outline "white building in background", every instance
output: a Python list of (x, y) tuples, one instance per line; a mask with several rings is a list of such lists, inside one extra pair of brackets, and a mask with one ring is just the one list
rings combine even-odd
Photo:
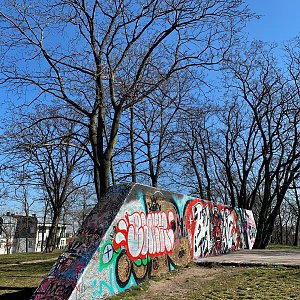
[[(31, 216), (25, 216), (8, 213), (6, 215), (0, 216), (0, 254), (8, 254), (22, 252), (40, 252), (45, 249), (46, 241), (49, 235), (51, 223), (39, 223), (35, 215)], [(63, 249), (66, 245), (68, 240), (71, 234), (67, 233), (67, 225), (63, 224), (59, 224), (58, 229), (57, 236), (59, 243), (58, 248)]]
[(0, 254), (8, 254), (22, 252), (34, 252), (35, 250), (36, 237), (37, 223), (38, 222), (36, 216), (25, 216), (8, 213), (1, 217), (0, 222)]
[[(35, 252), (41, 252), (45, 250), (46, 242), (47, 239), (49, 235), (51, 224), (52, 223), (48, 223), (42, 224), (43, 223), (38, 223), (37, 229), (36, 242)], [(60, 249), (64, 249), (67, 244), (67, 242), (72, 235), (67, 230), (69, 226), (65, 224), (58, 224), (57, 235), (59, 243), (58, 248)]]

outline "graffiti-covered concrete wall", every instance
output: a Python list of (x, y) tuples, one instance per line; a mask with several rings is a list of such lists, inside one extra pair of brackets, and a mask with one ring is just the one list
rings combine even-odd
[(178, 266), (186, 266), (192, 259), (212, 255), (217, 255), (242, 248), (252, 248), (255, 239), (256, 231), (253, 215), (251, 211), (222, 205), (197, 199), (184, 195), (161, 190), (137, 184), (127, 184), (114, 187), (105, 196), (105, 207), (100, 209), (97, 205), (93, 210), (84, 223), (82, 227), (35, 292), (32, 298), (36, 300), (43, 299), (101, 299), (129, 288), (152, 276), (172, 270)]

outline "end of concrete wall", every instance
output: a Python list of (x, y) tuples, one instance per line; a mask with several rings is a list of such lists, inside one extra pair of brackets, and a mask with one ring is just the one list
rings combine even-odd
[(213, 255), (217, 255), (243, 248), (252, 248), (255, 239), (256, 231), (253, 215), (251, 211), (238, 208), (231, 208), (227, 206), (137, 184), (129, 184), (115, 187), (106, 195), (105, 205), (100, 211), (98, 206), (95, 207), (77, 234), (33, 295), (31, 299), (103, 299), (113, 294), (118, 293), (151, 277), (172, 270), (178, 266), (185, 266), (193, 259)]

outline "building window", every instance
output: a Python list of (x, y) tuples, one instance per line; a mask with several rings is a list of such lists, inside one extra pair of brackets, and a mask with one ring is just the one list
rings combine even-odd
[(28, 243), (28, 247), (30, 248), (34, 248), (34, 245), (32, 240), (29, 240)]
[(31, 226), (30, 229), (30, 234), (34, 234), (35, 230), (34, 226)]

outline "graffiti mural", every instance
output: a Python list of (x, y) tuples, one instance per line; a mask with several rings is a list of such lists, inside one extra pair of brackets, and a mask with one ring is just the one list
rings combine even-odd
[(131, 259), (146, 258), (148, 255), (152, 257), (164, 255), (165, 253), (169, 254), (172, 252), (174, 245), (174, 233), (171, 227), (171, 224), (174, 220), (174, 215), (172, 211), (167, 212), (161, 211), (163, 212), (149, 212), (147, 215), (143, 212), (135, 212), (130, 215), (128, 214), (118, 222), (116, 229), (116, 234), (113, 241), (114, 248), (119, 249), (123, 245), (128, 255)]
[(255, 241), (256, 233), (256, 226), (253, 215), (252, 211), (239, 208), (235, 208), (236, 214), (237, 215), (239, 231), (240, 239), (242, 246), (240, 247), (248, 249), (252, 249), (253, 246)]
[(188, 264), (191, 260), (212, 255), (217, 255), (244, 248), (252, 248), (256, 234), (255, 222), (251, 211), (238, 208), (231, 208), (227, 206), (153, 188), (137, 184), (124, 184), (113, 188), (106, 195), (106, 206), (101, 208), (96, 206), (86, 220), (82, 227), (35, 292), (31, 299), (102, 299), (138, 284), (146, 279)]

